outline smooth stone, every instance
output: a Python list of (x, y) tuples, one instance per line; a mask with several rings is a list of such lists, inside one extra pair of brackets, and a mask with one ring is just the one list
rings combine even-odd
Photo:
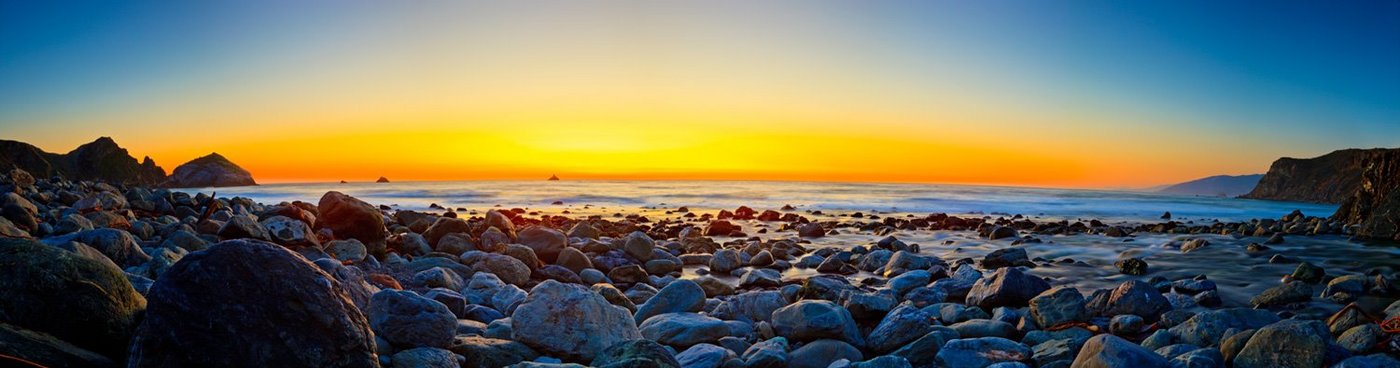
[(941, 366), (950, 367), (986, 367), (997, 363), (1031, 361), (1033, 354), (1032, 349), (1014, 341), (998, 337), (983, 337), (979, 338), (961, 338), (947, 341), (937, 354), (936, 359)]
[(843, 359), (854, 361), (862, 360), (863, 356), (860, 350), (844, 341), (829, 339), (820, 339), (803, 345), (789, 354), (788, 367), (793, 368), (826, 368), (834, 362)]
[(1322, 367), (1330, 338), (1326, 325), (1319, 321), (1284, 320), (1258, 329), (1234, 358), (1233, 365), (1240, 368), (1263, 367)]
[(773, 328), (776, 333), (793, 341), (803, 342), (826, 338), (837, 339), (850, 342), (857, 346), (864, 345), (864, 341), (850, 313), (840, 306), (829, 301), (803, 300), (783, 307), (773, 312), (772, 317)]
[(643, 338), (628, 310), (611, 304), (602, 296), (582, 286), (547, 280), (534, 287), (524, 301), (511, 313), (512, 327), (512, 340), (521, 342), (541, 352), (573, 361), (591, 361), (599, 352), (620, 342)]
[(636, 323), (640, 324), (653, 316), (666, 313), (687, 312), (699, 312), (704, 305), (706, 294), (699, 284), (689, 280), (677, 280), (664, 287), (653, 297), (646, 302), (637, 307), (634, 319)]
[(366, 313), (371, 327), (377, 337), (383, 338), (396, 346), (408, 348), (417, 347), (447, 347), (455, 335), (457, 323), (456, 316), (444, 304), (409, 291), (383, 290), (373, 295)]
[(639, 326), (640, 332), (644, 338), (663, 344), (683, 349), (699, 343), (716, 343), (720, 338), (730, 335), (730, 327), (719, 319), (694, 313), (667, 313), (651, 317)]
[(1027, 274), (1015, 267), (1006, 267), (998, 269), (990, 275), (975, 282), (969, 291), (966, 300), (966, 304), (978, 306), (988, 310), (1002, 306), (1019, 307), (1028, 305), (1029, 300), (1050, 288), (1048, 283), (1038, 277)]
[(1146, 349), (1114, 335), (1103, 334), (1088, 339), (1078, 353), (1071, 366), (1078, 368), (1113, 368), (1118, 367), (1165, 368), (1171, 366), (1168, 360), (1152, 351)]

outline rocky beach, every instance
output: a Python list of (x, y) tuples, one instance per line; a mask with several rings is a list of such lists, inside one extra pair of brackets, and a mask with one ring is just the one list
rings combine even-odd
[[(1345, 217), (1280, 212), (1280, 217), (1233, 221), (1182, 220), (1164, 212), (1157, 221), (1053, 219), (1018, 214), (958, 215), (773, 208), (690, 208), (680, 205), (622, 208), (556, 201), (547, 206), (460, 208), (450, 203), (409, 210), (392, 203), (369, 203), (336, 190), (294, 202), (260, 203), (252, 198), (139, 185), (41, 178), (16, 168), (5, 175), (0, 257), (0, 362), (55, 367), (247, 367), (251, 366), (520, 367), (1396, 367), (1400, 259), (1395, 243), (1362, 240), (1381, 226), (1349, 224)], [(200, 178), (228, 177), (211, 158), (203, 158)], [(1354, 203), (1389, 193), (1370, 184)], [(1373, 208), (1349, 203), (1339, 213)]]

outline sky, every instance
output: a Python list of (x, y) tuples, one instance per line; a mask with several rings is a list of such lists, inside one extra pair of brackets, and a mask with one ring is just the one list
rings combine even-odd
[(566, 179), (702, 179), (921, 182), (1100, 188), (1142, 187), (1222, 174), (1262, 173), (1278, 157), (1311, 157), (1347, 147), (1400, 147), (1400, 2), (1228, 1), (298, 1), (0, 1), (0, 138), (24, 141), (60, 153), (101, 136), (111, 136), (138, 158), (149, 155), (166, 169), (215, 151), (252, 172), (260, 182), (416, 180), (541, 179), (555, 173)]

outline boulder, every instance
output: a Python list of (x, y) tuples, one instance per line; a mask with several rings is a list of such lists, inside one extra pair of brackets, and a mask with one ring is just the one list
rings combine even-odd
[(278, 215), (261, 220), (260, 225), (266, 230), (272, 241), (282, 245), (295, 247), (306, 246), (321, 247), (319, 239), (309, 225), (303, 221), (284, 216)]
[(1057, 287), (1041, 293), (1030, 301), (1030, 315), (1037, 325), (1043, 328), (1047, 328), (1071, 322), (1084, 322), (1088, 320), (1088, 312), (1084, 305), (1085, 299), (1076, 288), (1069, 287)]
[(465, 234), (470, 230), (470, 226), (464, 219), (452, 217), (438, 217), (423, 233), (424, 238), (435, 247), (443, 237), (449, 234)]
[(637, 367), (660, 368), (681, 368), (680, 364), (669, 350), (655, 342), (644, 340), (632, 340), (618, 343), (605, 349), (592, 359), (590, 366), (601, 368), (624, 368)]
[(503, 254), (487, 253), (476, 251), (463, 253), (460, 258), (461, 263), (467, 265), (475, 272), (484, 272), (494, 274), (502, 281), (508, 284), (519, 286), (525, 286), (529, 280), (531, 273), (530, 268), (518, 259)]
[(242, 366), (377, 367), (373, 336), (363, 314), (352, 303), (341, 284), (295, 253), (275, 244), (253, 240), (231, 240), (218, 243), (203, 251), (190, 254), (159, 278), (150, 290), (148, 308), (131, 344), (129, 367)]
[(448, 350), (440, 348), (428, 347), (419, 347), (400, 351), (392, 355), (391, 362), (391, 368), (459, 368), (458, 358), (455, 354)]
[(870, 333), (867, 342), (867, 346), (870, 351), (877, 353), (887, 353), (916, 340), (932, 331), (933, 326), (930, 322), (931, 317), (921, 310), (914, 307), (905, 305), (896, 308), (888, 313)]
[(1241, 330), (1257, 329), (1279, 321), (1279, 317), (1270, 311), (1244, 308), (1231, 308), (1201, 312), (1181, 323), (1171, 327), (1168, 331), (1184, 343), (1200, 346), (1216, 346), (1225, 338), (1224, 334), (1230, 329)]
[(317, 207), (319, 211), (318, 225), (331, 230), (337, 239), (356, 239), (365, 244), (370, 254), (377, 256), (384, 254), (388, 232), (382, 214), (374, 206), (355, 198), (336, 191), (330, 191), (322, 196)]
[(724, 322), (718, 319), (694, 313), (686, 313), (669, 313), (657, 315), (648, 319), (639, 326), (639, 330), (644, 338), (681, 349), (700, 343), (716, 343), (720, 338), (730, 335), (730, 329)]
[(1319, 367), (1323, 365), (1330, 337), (1327, 331), (1327, 326), (1320, 321), (1284, 320), (1258, 329), (1233, 360), (1233, 366), (1242, 368), (1257, 367)]
[[(41, 367), (90, 367), (113, 368), (118, 366), (112, 359), (78, 347), (49, 335), (16, 327), (11, 325), (0, 323), (0, 354), (34, 363)], [(8, 363), (18, 367), (33, 367), (29, 365), (21, 365), (11, 359), (0, 360), (0, 364)]]
[(699, 312), (705, 303), (705, 292), (698, 284), (690, 280), (677, 280), (665, 286), (654, 296), (638, 307), (633, 320), (639, 324), (656, 315), (668, 313), (687, 312)]
[(1105, 310), (1107, 315), (1133, 314), (1141, 317), (1148, 322), (1154, 322), (1158, 320), (1160, 315), (1172, 309), (1170, 303), (1156, 288), (1145, 282), (1137, 280), (1123, 282), (1110, 293)]
[(738, 358), (737, 354), (730, 350), (720, 346), (702, 343), (693, 346), (679, 353), (675, 357), (681, 367), (688, 368), (720, 368), (728, 361), (733, 360)]
[(708, 265), (712, 273), (722, 274), (726, 274), (733, 270), (742, 266), (737, 252), (731, 249), (722, 249), (714, 253)]
[(788, 362), (788, 368), (827, 368), (838, 360), (859, 361), (863, 359), (863, 355), (859, 349), (844, 341), (829, 339), (823, 339), (808, 343), (791, 352)]
[(411, 291), (383, 290), (374, 294), (366, 311), (369, 323), (376, 336), (382, 338), (395, 346), (407, 348), (418, 347), (447, 347), (455, 334), (456, 324), (456, 317), (445, 304), (419, 295)]
[(1026, 306), (1031, 299), (1050, 288), (1048, 283), (1038, 277), (1026, 274), (1016, 267), (1007, 267), (998, 269), (990, 275), (981, 279), (974, 283), (967, 296), (966, 301), (968, 305), (975, 305), (987, 310), (999, 307), (1019, 307)]
[(772, 313), (772, 323), (775, 334), (786, 338), (791, 341), (803, 342), (826, 338), (842, 340), (857, 346), (864, 346), (864, 341), (852, 317), (848, 311), (835, 303), (823, 300), (802, 300), (778, 309)]
[(644, 262), (649, 261), (652, 257), (652, 253), (655, 248), (654, 240), (645, 233), (638, 231), (634, 231), (622, 239), (622, 250), (628, 255), (640, 262)]
[(560, 231), (550, 228), (542, 226), (529, 226), (520, 231), (518, 235), (518, 243), (530, 247), (541, 261), (548, 263), (554, 263), (558, 258), (562, 250), (567, 247), (567, 237)]
[(124, 267), (139, 266), (153, 259), (142, 250), (137, 241), (129, 232), (117, 229), (105, 229), (87, 230), (61, 237), (45, 239), (45, 244), (55, 244), (75, 241), (93, 247), (119, 265)]
[(547, 280), (534, 287), (526, 298), (512, 314), (512, 340), (519, 341), (543, 353), (573, 361), (591, 361), (599, 352), (620, 342), (643, 338), (633, 319), (626, 309), (612, 305), (600, 295), (582, 286), (561, 283), (551, 280)]
[(51, 335), (66, 342), (120, 361), (126, 354), (128, 342), (136, 326), (137, 315), (146, 308), (147, 300), (135, 291), (124, 274), (112, 264), (28, 240), (0, 239), (0, 296), (0, 322)]
[(463, 368), (489, 368), (502, 367), (517, 363), (534, 359), (538, 357), (538, 353), (521, 343), (508, 340), (474, 336), (457, 336), (447, 349), (464, 357)]
[(1072, 363), (1071, 367), (1096, 368), (1136, 367), (1149, 368), (1165, 368), (1171, 366), (1168, 360), (1152, 351), (1116, 336), (1108, 334), (1101, 334), (1087, 340)]
[(984, 367), (1003, 362), (1024, 362), (1031, 361), (1033, 354), (1030, 348), (1014, 341), (998, 337), (983, 337), (981, 338), (957, 339), (947, 341), (937, 354), (936, 359), (940, 366), (949, 367)]

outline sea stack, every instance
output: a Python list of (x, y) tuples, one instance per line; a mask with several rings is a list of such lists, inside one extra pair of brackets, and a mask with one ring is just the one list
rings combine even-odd
[(376, 181), (376, 183), (389, 183), (390, 181), (386, 177), (380, 176)]
[(551, 175), (551, 177), (547, 180), (550, 181), (558, 181), (560, 180), (558, 176), (556, 175)]
[(220, 187), (257, 185), (250, 173), (217, 153), (211, 154), (192, 160), (175, 168), (171, 175), (166, 182), (166, 186), (176, 188), (203, 187)]

